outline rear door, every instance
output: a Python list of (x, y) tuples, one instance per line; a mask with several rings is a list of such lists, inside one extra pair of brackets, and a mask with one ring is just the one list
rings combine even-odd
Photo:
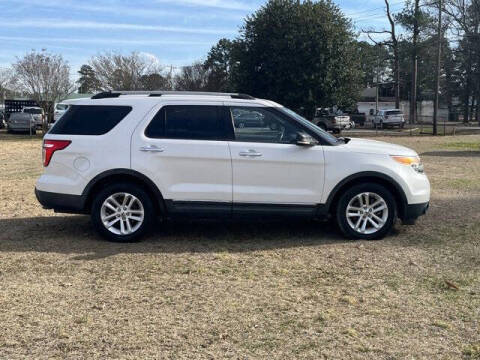
[(171, 102), (155, 108), (147, 118), (136, 130), (133, 136), (131, 151), (133, 169), (147, 176), (154, 181), (162, 193), (170, 212), (175, 213), (222, 213), (230, 216), (232, 197), (232, 173), (230, 153), (227, 141), (231, 130), (226, 128), (223, 114), (224, 108), (217, 103), (207, 103), (187, 105), (180, 103)]
[(236, 124), (235, 115), (250, 113), (250, 116), (261, 116), (264, 127), (234, 127), (235, 139), (229, 143), (232, 156), (233, 176), (233, 214), (240, 214), (244, 212), (279, 213), (284, 210), (293, 215), (296, 209), (302, 213), (314, 211), (316, 204), (320, 203), (323, 191), (324, 177), (324, 164), (323, 147), (319, 145), (308, 147), (295, 145), (296, 134), (306, 131), (295, 122), (271, 108), (260, 107), (230, 106), (232, 117), (232, 123)]

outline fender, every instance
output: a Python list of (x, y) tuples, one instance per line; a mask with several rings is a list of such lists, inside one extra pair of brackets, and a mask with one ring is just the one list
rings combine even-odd
[(124, 176), (131, 179), (133, 178), (138, 182), (144, 185), (147, 189), (154, 197), (156, 201), (155, 202), (158, 207), (160, 211), (164, 212), (165, 208), (165, 203), (162, 195), (160, 191), (156, 185), (151, 179), (137, 171), (130, 169), (123, 168), (114, 169), (108, 170), (97, 175), (88, 183), (84, 190), (82, 194), (87, 200), (85, 205), (88, 207), (91, 200), (91, 192), (95, 187), (98, 184), (109, 178), (114, 177), (119, 177)]
[(336, 185), (330, 193), (325, 204), (320, 207), (320, 214), (327, 214), (331, 212), (334, 200), (340, 195), (340, 191), (346, 186), (362, 182), (362, 180), (376, 180), (382, 184), (388, 185), (392, 187), (393, 193), (397, 203), (400, 218), (403, 219), (405, 216), (405, 210), (408, 204), (407, 198), (404, 191), (397, 181), (389, 176), (379, 172), (373, 171), (366, 171), (353, 174), (345, 178)]

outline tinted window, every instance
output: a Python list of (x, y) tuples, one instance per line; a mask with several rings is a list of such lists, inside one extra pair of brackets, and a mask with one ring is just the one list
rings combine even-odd
[(398, 111), (388, 111), (387, 110), (386, 115), (400, 115), (404, 114), (402, 112), (397, 110)]
[(296, 137), (299, 132), (306, 133), (302, 128), (278, 112), (268, 108), (242, 107), (232, 107), (231, 112), (233, 120), (236, 141), (249, 142), (278, 143), (291, 144), (296, 142)]
[(146, 136), (154, 138), (184, 139), (201, 140), (222, 140), (226, 139), (226, 130), (225, 121), (222, 121), (222, 108), (218, 106), (184, 105), (177, 106), (169, 105), (162, 108), (152, 120), (145, 132)]
[(130, 106), (95, 106), (73, 105), (68, 108), (66, 113), (58, 120), (50, 132), (52, 134), (90, 135), (101, 135), (107, 133), (117, 125), (132, 109)]

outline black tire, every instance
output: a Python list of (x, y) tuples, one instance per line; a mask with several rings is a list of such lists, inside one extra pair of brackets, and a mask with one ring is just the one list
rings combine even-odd
[[(119, 242), (132, 242), (139, 241), (150, 229), (155, 219), (155, 210), (152, 201), (146, 192), (140, 187), (131, 183), (124, 182), (107, 185), (96, 194), (93, 200), (91, 210), (91, 219), (94, 227), (100, 235), (110, 241)], [(143, 223), (133, 232), (126, 235), (116, 234), (107, 229), (104, 225), (101, 218), (102, 205), (107, 198), (114, 194), (125, 192), (137, 198), (143, 207), (144, 215)]]
[[(363, 184), (355, 185), (343, 193), (337, 204), (336, 211), (336, 217), (337, 223), (342, 233), (348, 238), (354, 239), (375, 240), (381, 239), (390, 232), (394, 224), (396, 217), (396, 205), (394, 197), (390, 191), (381, 185), (373, 183), (365, 183)], [(383, 226), (375, 232), (368, 234), (357, 231), (350, 226), (348, 222), (346, 212), (349, 202), (358, 195), (364, 193), (373, 193), (380, 196), (386, 203), (388, 211), (388, 215)]]

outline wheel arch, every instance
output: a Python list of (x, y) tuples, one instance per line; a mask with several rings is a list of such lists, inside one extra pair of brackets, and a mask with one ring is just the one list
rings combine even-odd
[(399, 218), (402, 219), (405, 217), (406, 209), (408, 202), (405, 193), (400, 185), (391, 177), (382, 173), (371, 171), (363, 172), (350, 175), (338, 183), (330, 193), (327, 199), (325, 206), (326, 213), (331, 214), (335, 209), (339, 199), (344, 190), (352, 186), (364, 183), (375, 183), (383, 186), (392, 192), (395, 199)]
[(166, 209), (163, 197), (160, 191), (153, 181), (146, 176), (134, 170), (121, 168), (119, 169), (114, 169), (103, 172), (94, 177), (86, 186), (82, 194), (86, 198), (85, 205), (85, 210), (89, 211), (92, 205), (94, 196), (100, 189), (109, 184), (117, 182), (129, 182), (137, 185), (143, 188), (152, 199), (157, 213), (164, 214)]

